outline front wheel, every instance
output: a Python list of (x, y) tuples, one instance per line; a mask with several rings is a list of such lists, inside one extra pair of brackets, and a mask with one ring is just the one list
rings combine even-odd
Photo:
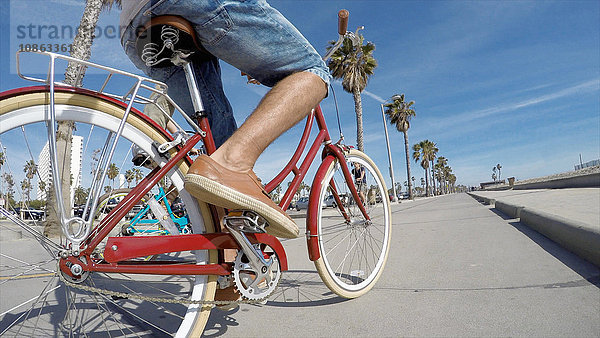
[[(317, 223), (320, 258), (314, 262), (322, 279), (331, 291), (344, 298), (354, 298), (362, 295), (372, 288), (381, 275), (388, 255), (391, 237), (391, 206), (388, 198), (383, 198), (381, 203), (368, 203), (377, 196), (387, 196), (387, 190), (382, 175), (369, 157), (357, 150), (351, 150), (345, 157), (347, 167), (352, 171), (363, 169), (365, 173), (363, 183), (357, 185), (361, 201), (354, 201), (348, 183), (345, 179), (339, 161), (335, 160), (326, 170), (325, 178), (320, 188)], [(336, 195), (341, 202), (332, 209), (322, 209), (323, 198), (330, 194)], [(362, 202), (367, 211), (369, 219), (365, 219), (357, 204)]]

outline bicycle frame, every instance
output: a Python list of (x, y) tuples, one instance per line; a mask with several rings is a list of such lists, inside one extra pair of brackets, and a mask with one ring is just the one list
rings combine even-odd
[[(230, 249), (239, 249), (234, 239), (227, 233), (168, 236), (118, 237), (109, 237), (103, 257), (108, 263), (82, 262), (74, 257), (69, 257), (61, 261), (61, 266), (66, 273), (67, 262), (83, 265), (85, 271), (132, 273), (161, 274), (230, 275), (230, 267), (226, 263), (205, 265), (187, 264), (173, 264), (173, 262), (127, 262), (128, 259), (165, 253), (191, 250)], [(291, 171), (296, 175), (285, 193), (280, 206), (287, 207), (323, 143), (325, 144), (323, 151), (324, 164), (338, 160), (348, 182), (355, 200), (360, 200), (352, 176), (344, 161), (344, 151), (350, 148), (337, 144), (332, 144), (321, 109), (317, 107), (309, 115), (299, 146), (287, 165), (265, 188), (269, 192), (275, 189)], [(195, 144), (210, 135), (210, 127), (206, 118), (201, 118), (199, 122), (207, 136), (196, 134), (161, 168), (157, 167), (152, 171), (110, 212), (92, 232), (90, 238), (86, 243), (86, 248), (81, 254), (85, 256), (91, 254), (96, 247), (139, 200), (177, 163), (182, 160)], [(318, 199), (311, 194), (309, 205), (309, 214), (307, 218), (307, 240), (310, 260), (317, 260), (320, 256), (317, 239), (316, 217), (315, 212)], [(255, 234), (249, 237), (252, 243), (263, 243), (272, 247), (279, 256), (282, 271), (287, 270), (287, 261), (284, 249), (275, 237), (265, 234)], [(298, 169), (297, 164), (308, 142), (311, 129), (315, 120), (320, 129), (307, 154)], [(338, 207), (349, 221), (334, 185), (330, 181)], [(325, 172), (320, 169), (313, 182), (313, 186), (323, 180)], [(205, 142), (208, 152), (214, 151), (209, 142)], [(360, 202), (359, 207), (368, 220), (368, 215)]]
[[(304, 131), (297, 149), (288, 163), (280, 173), (265, 186), (266, 192), (272, 192), (283, 180), (289, 173), (293, 172), (295, 176), (285, 193), (279, 205), (283, 210), (287, 209), (298, 187), (302, 181), (320, 148), (321, 144), (324, 144), (323, 159), (328, 159), (329, 164), (336, 158), (341, 166), (346, 180), (351, 188), (352, 195), (356, 202), (360, 200), (352, 175), (344, 160), (344, 150), (349, 149), (337, 144), (332, 144), (321, 108), (318, 106), (309, 114)], [(312, 260), (317, 260), (320, 256), (316, 241), (317, 235), (316, 223), (311, 220), (317, 219), (314, 213), (316, 207), (311, 207), (318, 199), (311, 196), (309, 207), (309, 214), (307, 218), (307, 240), (309, 244), (309, 255)], [(312, 127), (315, 119), (319, 128), (319, 132), (299, 168), (297, 165), (308, 142)], [(349, 222), (349, 217), (346, 213), (335, 186), (330, 181), (338, 207)], [(206, 133), (205, 139), (211, 135), (208, 120), (203, 116), (198, 123)], [(125, 215), (127, 210), (138, 202), (134, 201), (123, 207), (122, 215), (116, 215), (115, 219), (119, 219)], [(214, 143), (204, 142), (209, 154), (215, 151)], [(367, 220), (369, 217), (363, 205), (359, 203), (359, 208)], [(324, 172), (316, 175), (314, 182), (323, 181)], [(186, 152), (185, 147), (177, 153), (179, 154)], [(191, 141), (185, 145), (191, 149)], [(146, 192), (139, 192), (139, 196), (143, 196)], [(128, 195), (121, 203), (125, 202), (129, 197)], [(103, 237), (103, 233), (99, 233), (99, 237)], [(91, 242), (92, 247), (97, 243)], [(160, 179), (160, 174), (155, 174)], [(154, 246), (148, 242), (148, 246)], [(155, 183), (150, 183), (150, 187)], [(134, 194), (133, 190), (130, 195)], [(110, 232), (110, 228), (106, 233)], [(140, 184), (144, 183), (145, 179)]]
[[(192, 162), (187, 155), (196, 144), (202, 141), (209, 155), (216, 150), (209, 123), (206, 115), (199, 114), (197, 124), (191, 123), (196, 132), (183, 145), (179, 144), (171, 153), (171, 158), (161, 167), (156, 167), (93, 228), (83, 240), (71, 240), (73, 246), (70, 252), (61, 252), (60, 266), (62, 271), (73, 277), (69, 267), (73, 264), (78, 264), (86, 271), (125, 273), (193, 275), (230, 275), (231, 267), (226, 263), (201, 265), (167, 261), (153, 262), (127, 261), (133, 258), (150, 256), (164, 253), (194, 250), (208, 250), (239, 249), (238, 244), (229, 233), (194, 234), (188, 235), (128, 237), (108, 237), (102, 261), (89, 259), (97, 247), (140, 200), (176, 165), (182, 161)], [(349, 147), (336, 143), (332, 143), (321, 108), (318, 106), (308, 114), (305, 128), (296, 151), (284, 169), (264, 187), (267, 192), (272, 192), (292, 171), (295, 176), (284, 194), (280, 207), (285, 210), (289, 205), (299, 185), (305, 177), (310, 166), (323, 145), (322, 157), (323, 161), (313, 182), (313, 187), (319, 187), (323, 180), (327, 166), (337, 160), (341, 168), (353, 198), (357, 201), (361, 200), (354, 184), (354, 179), (345, 161), (344, 153), (348, 151)], [(51, 68), (47, 80), (24, 78), (48, 84), (43, 87), (34, 87), (30, 90), (50, 90), (51, 122), (49, 128), (49, 138), (53, 133), (54, 91), (71, 91), (94, 96), (99, 99), (109, 101), (126, 109), (123, 125), (128, 114), (143, 115), (132, 106), (142, 82), (149, 80), (132, 74), (137, 81), (121, 101), (100, 91), (96, 92), (80, 88), (55, 86), (53, 64), (57, 54), (45, 53), (51, 56)], [(313, 189), (309, 202), (309, 211), (307, 217), (307, 240), (310, 260), (317, 260), (320, 256), (317, 237), (316, 210), (319, 202)], [(249, 234), (248, 238), (253, 243), (263, 243), (269, 245), (278, 255), (282, 271), (287, 270), (287, 261), (284, 249), (278, 239), (267, 234)], [(348, 222), (350, 222), (333, 181), (329, 182), (338, 207)], [(307, 146), (315, 120), (319, 131), (298, 168), (302, 154)], [(146, 121), (159, 129), (169, 141), (174, 140), (166, 131), (145, 116)], [(91, 63), (71, 58), (59, 56), (69, 61), (78, 62), (82, 65), (93, 67), (103, 67)], [(114, 73), (129, 74), (112, 68), (104, 67), (109, 73), (105, 85)], [(109, 162), (117, 140), (113, 139), (105, 163)], [(165, 93), (146, 86), (144, 88), (163, 95), (181, 111)], [(357, 203), (366, 220), (370, 219), (362, 203)], [(97, 195), (87, 216), (93, 218)], [(216, 213), (213, 208), (213, 218), (216, 229), (220, 229), (218, 218), (214, 217)], [(64, 220), (64, 206), (60, 206), (63, 211), (63, 225), (73, 219)], [(120, 126), (115, 139), (120, 136), (122, 126)], [(15, 92), (27, 91), (26, 87)], [(202, 102), (197, 98), (192, 102)], [(131, 95), (128, 101), (123, 100)], [(195, 91), (189, 90), (193, 96)], [(162, 86), (166, 85), (153, 81)]]
[[(167, 235), (169, 231), (158, 229), (146, 229), (142, 230), (136, 228), (139, 225), (155, 225), (160, 223), (160, 221), (156, 219), (142, 219), (150, 209), (150, 205), (147, 205), (135, 215), (129, 223), (128, 230), (132, 234), (136, 233), (153, 234)], [(162, 201), (167, 210), (168, 215), (175, 224), (179, 230), (182, 230), (184, 226), (188, 224), (189, 220), (188, 216), (178, 217), (173, 213), (171, 205), (166, 197), (166, 193), (162, 187), (159, 187), (159, 193), (153, 197), (157, 201)]]

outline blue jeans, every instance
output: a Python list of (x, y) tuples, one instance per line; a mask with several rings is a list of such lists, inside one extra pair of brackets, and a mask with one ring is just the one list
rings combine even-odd
[(219, 63), (218, 59), (222, 59), (270, 88), (287, 76), (295, 72), (306, 71), (316, 74), (328, 85), (330, 80), (329, 70), (317, 52), (295, 27), (276, 10), (262, 0), (152, 0), (139, 12), (125, 30), (122, 41), (126, 53), (135, 65), (153, 79), (165, 82), (169, 88), (169, 94), (187, 114), (194, 111), (182, 67), (148, 68), (140, 59), (135, 51), (136, 28), (146, 23), (150, 17), (162, 15), (176, 15), (187, 19), (193, 26), (204, 48), (215, 57), (206, 61), (194, 61), (193, 66), (201, 96), (209, 119), (217, 147), (221, 145), (236, 129), (236, 125), (231, 107), (223, 91)]

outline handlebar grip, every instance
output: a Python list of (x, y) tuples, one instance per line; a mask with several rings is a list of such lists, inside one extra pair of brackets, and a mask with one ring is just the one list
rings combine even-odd
[(345, 34), (347, 30), (349, 13), (347, 10), (343, 9), (338, 12), (338, 31), (339, 35), (345, 35)]

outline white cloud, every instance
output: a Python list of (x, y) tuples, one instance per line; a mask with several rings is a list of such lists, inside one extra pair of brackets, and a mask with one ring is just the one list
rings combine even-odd
[(438, 130), (449, 128), (450, 126), (463, 125), (472, 121), (486, 117), (494, 114), (514, 111), (526, 107), (561, 98), (576, 94), (589, 92), (592, 91), (598, 91), (600, 83), (600, 79), (594, 79), (551, 93), (546, 94), (531, 98), (511, 104), (499, 105), (464, 113), (454, 115), (444, 118), (436, 118), (434, 123), (423, 123), (429, 126), (428, 128), (434, 128)]
[(366, 95), (383, 104), (383, 103), (387, 101), (381, 97), (380, 96), (370, 92), (366, 90), (365, 89), (362, 93)]
[(50, 2), (62, 5), (66, 5), (70, 6), (81, 7), (83, 8), (85, 5), (85, 1), (79, 0), (50, 0)]

